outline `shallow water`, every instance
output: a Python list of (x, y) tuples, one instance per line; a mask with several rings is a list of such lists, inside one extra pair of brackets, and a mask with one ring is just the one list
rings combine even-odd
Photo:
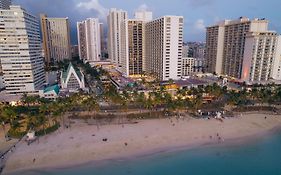
[(21, 172), (16, 174), (25, 175), (74, 175), (78, 174), (85, 175), (241, 175), (281, 175), (281, 132), (257, 138), (250, 142), (246, 143), (236, 143), (224, 145), (214, 145), (204, 146), (190, 150), (165, 152), (148, 156), (141, 157), (133, 159), (115, 160), (106, 161), (98, 164), (94, 163), (84, 165), (70, 168), (66, 168), (49, 170), (38, 170)]

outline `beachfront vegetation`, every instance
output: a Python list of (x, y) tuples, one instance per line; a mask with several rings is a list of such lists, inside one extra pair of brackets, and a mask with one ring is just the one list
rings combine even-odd
[[(112, 84), (105, 87), (102, 96), (97, 96), (93, 94), (78, 93), (65, 98), (60, 98), (55, 101), (51, 101), (35, 96), (30, 96), (24, 95), (19, 105), (13, 106), (5, 104), (0, 104), (0, 120), (4, 132), (13, 137), (20, 137), (31, 130), (36, 131), (37, 135), (43, 135), (56, 130), (61, 126), (64, 128), (70, 126), (69, 118), (78, 118), (83, 115), (89, 118), (96, 119), (105, 116), (117, 116), (137, 118), (136, 114), (143, 117), (140, 118), (163, 117), (166, 115), (157, 115), (160, 114), (173, 113), (177, 115), (181, 112), (195, 113), (199, 110), (206, 109), (212, 109), (216, 110), (226, 108), (236, 111), (265, 110), (276, 111), (275, 105), (281, 104), (281, 87), (276, 85), (264, 86), (254, 86), (249, 89), (245, 88), (240, 91), (228, 90), (227, 87), (222, 87), (215, 83), (204, 87), (185, 89), (180, 89), (175, 93), (170, 92), (162, 86), (154, 86), (150, 92), (141, 92), (134, 90), (126, 89), (120, 93)], [(105, 102), (110, 105), (106, 108), (100, 105), (100, 102)], [(6, 129), (7, 124), (9, 127)]]

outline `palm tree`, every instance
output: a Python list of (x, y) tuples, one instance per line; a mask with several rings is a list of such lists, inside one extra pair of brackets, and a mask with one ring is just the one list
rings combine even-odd
[(37, 116), (37, 120), (38, 126), (42, 127), (41, 126), (43, 127), (44, 134), (46, 135), (46, 124), (48, 121), (47, 117), (43, 114), (41, 113)]
[(46, 116), (47, 115), (48, 117), (49, 113), (49, 110), (47, 104), (41, 104), (39, 108), (39, 114), (42, 115)]
[(39, 101), (40, 97), (38, 96), (24, 94), (21, 99), (26, 105), (27, 103), (28, 108), (30, 105), (31, 104), (40, 102)]
[(63, 104), (58, 102), (59, 101), (54, 101), (56, 102), (52, 102), (49, 107), (49, 110), (52, 115), (51, 114), (53, 122), (56, 123), (58, 122), (58, 118), (59, 118), (63, 125), (64, 128), (64, 119), (62, 115), (64, 114), (64, 106)]
[(203, 103), (203, 99), (201, 95), (196, 95), (195, 98), (191, 99), (190, 102), (190, 107), (192, 111), (196, 111), (201, 108), (201, 107)]
[(91, 112), (96, 110), (98, 106), (98, 105), (95, 99), (94, 98), (90, 96), (91, 97), (86, 98), (82, 103), (82, 105), (87, 109), (89, 116)]
[(12, 106), (8, 106), (4, 108), (3, 109), (2, 114), (3, 118), (7, 120), (7, 122), (8, 120), (11, 126), (12, 124), (14, 119), (15, 121), (17, 114), (15, 111), (15, 110)]
[(6, 106), (2, 104), (0, 104), (0, 121), (3, 129), (4, 137), (6, 135), (6, 131), (5, 124), (7, 122), (8, 118), (7, 119), (4, 113), (4, 110)]
[[(94, 111), (95, 112), (100, 110), (98, 109), (100, 109), (98, 104), (95, 99), (91, 96), (87, 98), (82, 102), (82, 104), (87, 110), (88, 111), (88, 115)], [(98, 130), (99, 128), (97, 120), (97, 117), (96, 120), (96, 124)], [(96, 117), (95, 114), (94, 112), (94, 116)]]
[(143, 92), (141, 92), (141, 93), (137, 95), (136, 101), (139, 106), (140, 112), (141, 113), (142, 106), (144, 105), (145, 101), (145, 96)]
[(150, 110), (150, 115), (151, 117), (151, 113), (153, 108), (153, 101), (150, 95), (148, 99), (144, 101), (144, 107), (149, 110)]

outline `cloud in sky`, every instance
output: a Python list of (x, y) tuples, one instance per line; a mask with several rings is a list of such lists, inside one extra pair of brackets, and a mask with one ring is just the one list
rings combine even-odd
[(148, 4), (143, 3), (145, 4), (141, 4), (136, 10), (137, 11), (149, 11), (150, 10), (148, 6), (146, 5)]
[(200, 33), (205, 32), (205, 27), (206, 29), (205, 23), (203, 19), (199, 19), (196, 21), (195, 22), (193, 26), (193, 29), (194, 33)]
[(252, 19), (255, 18), (262, 18), (264, 17), (270, 20), (270, 29), (281, 33), (280, 13), (276, 13), (281, 5), (281, 0), (270, 0), (270, 4), (266, 1), (250, 0), (237, 0), (233, 1), (221, 0), (140, 0), (63, 0), (13, 0), (13, 3), (20, 5), (30, 12), (38, 17), (40, 13), (45, 13), (50, 17), (69, 17), (71, 26), (71, 35), (73, 43), (77, 43), (76, 22), (90, 17), (94, 18), (99, 17), (102, 23), (106, 24), (106, 18), (108, 9), (113, 8), (122, 9), (128, 11), (128, 16), (132, 17), (135, 10), (148, 10), (153, 11), (153, 16), (158, 17), (165, 15), (177, 15), (184, 16), (185, 20), (184, 33), (185, 41), (200, 41), (205, 40), (203, 26), (211, 25), (218, 21), (225, 19), (236, 19), (241, 16), (246, 16)]
[(86, 2), (80, 2), (75, 6), (78, 8), (82, 10), (85, 10), (92, 11), (96, 12), (98, 16), (96, 16), (102, 20), (106, 20), (107, 15), (108, 13), (108, 9), (104, 7), (104, 6), (99, 3), (99, 0), (90, 0)]

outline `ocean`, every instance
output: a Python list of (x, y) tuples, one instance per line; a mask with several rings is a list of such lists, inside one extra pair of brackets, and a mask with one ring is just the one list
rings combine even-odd
[(16, 173), (22, 175), (281, 175), (281, 131), (275, 134), (259, 137), (247, 142), (235, 141), (232, 143), (217, 145), (210, 145), (202, 146), (188, 150), (168, 151), (136, 158), (117, 160), (108, 160), (103, 162), (95, 163), (95, 162), (75, 167), (47, 170), (35, 170)]

